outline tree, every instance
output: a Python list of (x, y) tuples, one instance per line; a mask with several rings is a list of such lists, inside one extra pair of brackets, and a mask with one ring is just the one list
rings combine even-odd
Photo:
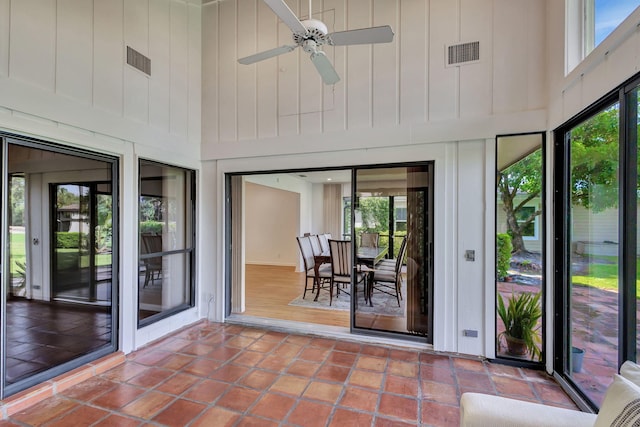
[(71, 192), (66, 188), (62, 186), (58, 187), (57, 198), (56, 203), (57, 201), (57, 208), (67, 207), (74, 204), (79, 204), (80, 198), (77, 194)]
[(572, 191), (571, 200), (572, 204), (579, 205), (596, 212), (600, 212), (608, 208), (617, 207), (618, 203), (619, 141), (619, 109), (617, 105), (601, 112), (571, 130), (571, 185)]
[(13, 175), (10, 177), (10, 181), (11, 225), (18, 226), (24, 226), (25, 187), (25, 179), (23, 176)]
[(388, 231), (389, 215), (389, 197), (361, 197), (359, 200), (359, 207), (361, 214), (363, 230), (364, 229), (369, 232), (379, 232)]
[(542, 153), (540, 148), (529, 155), (498, 173), (498, 191), (506, 217), (508, 232), (512, 239), (512, 244), (514, 253), (526, 252), (523, 237), (524, 231), (541, 213), (541, 209), (536, 209), (528, 215), (521, 215), (526, 205), (532, 200), (540, 195), (542, 188)]
[[(572, 204), (579, 205), (597, 212), (617, 206), (618, 201), (619, 135), (619, 108), (616, 104), (583, 122), (570, 131), (571, 197)], [(497, 187), (506, 217), (508, 232), (511, 236), (514, 253), (526, 252), (523, 239), (523, 232), (541, 213), (541, 209), (536, 209), (528, 215), (523, 215), (525, 205), (541, 194), (542, 172), (542, 161), (541, 150), (539, 149), (521, 160), (499, 172)]]

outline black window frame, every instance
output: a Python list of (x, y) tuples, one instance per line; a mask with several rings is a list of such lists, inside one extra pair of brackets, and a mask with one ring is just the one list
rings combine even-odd
[(619, 265), (618, 270), (619, 284), (618, 303), (618, 369), (626, 359), (636, 361), (636, 328), (637, 316), (636, 311), (637, 199), (638, 135), (637, 98), (631, 102), (631, 94), (640, 89), (640, 72), (608, 93), (554, 130), (554, 153), (555, 163), (553, 181), (553, 190), (555, 202), (553, 213), (554, 219), (554, 317), (554, 355), (553, 364), (554, 374), (564, 388), (576, 397), (580, 406), (588, 410), (597, 410), (598, 406), (583, 392), (571, 378), (569, 362), (571, 355), (569, 335), (571, 331), (568, 323), (569, 291), (569, 280), (571, 264), (571, 250), (569, 240), (571, 203), (570, 176), (570, 131), (575, 127), (598, 114), (615, 103), (619, 103), (619, 218), (618, 241), (620, 242), (618, 252)]
[[(180, 254), (189, 254), (188, 266), (189, 276), (189, 284), (188, 301), (140, 320), (140, 306), (139, 289), (137, 292), (137, 308), (136, 312), (137, 326), (137, 330), (189, 309), (195, 307), (196, 297), (196, 280), (195, 276), (196, 252), (196, 214), (197, 210), (196, 189), (196, 171), (185, 167), (174, 165), (143, 158), (138, 158), (138, 197), (137, 210), (138, 214), (137, 218), (139, 227), (140, 221), (140, 198), (142, 195), (142, 191), (141, 187), (142, 181), (140, 174), (142, 163), (163, 167), (180, 169), (186, 172), (190, 178), (190, 184), (188, 190), (185, 194), (185, 204), (190, 210), (189, 218), (191, 222), (191, 228), (190, 233), (191, 246), (181, 249), (160, 252), (160, 256)], [(138, 266), (143, 258), (140, 248), (142, 244), (141, 239), (141, 235), (138, 231)]]

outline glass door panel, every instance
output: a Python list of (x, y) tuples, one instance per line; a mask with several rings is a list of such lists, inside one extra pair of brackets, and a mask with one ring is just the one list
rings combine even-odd
[(627, 115), (631, 123), (628, 128), (631, 132), (630, 137), (634, 139), (636, 143), (635, 148), (635, 159), (631, 159), (631, 164), (635, 163), (636, 173), (635, 182), (630, 185), (635, 184), (636, 228), (636, 244), (635, 253), (635, 257), (631, 258), (635, 260), (636, 267), (635, 270), (636, 274), (635, 289), (631, 294), (636, 300), (635, 308), (636, 328), (635, 334), (636, 344), (636, 361), (640, 360), (639, 356), (640, 354), (640, 306), (638, 303), (638, 297), (640, 294), (640, 268), (638, 268), (638, 260), (640, 260), (640, 226), (640, 209), (636, 209), (640, 204), (640, 158), (638, 155), (638, 145), (640, 145), (640, 87), (636, 87), (628, 95), (629, 100), (628, 105), (629, 111)]
[(55, 222), (52, 279), (52, 296), (56, 299), (67, 299), (98, 304), (109, 304), (111, 297), (111, 250), (112, 226), (111, 221), (112, 199), (110, 192), (110, 184), (92, 184), (54, 184), (52, 192), (55, 196), (53, 216)]
[(569, 307), (567, 312), (568, 338), (565, 351), (572, 356), (568, 359), (568, 374), (583, 392), (597, 405), (601, 404), (606, 390), (618, 368), (618, 357), (619, 269), (618, 252), (619, 221), (618, 211), (619, 189), (619, 104), (615, 103), (570, 130), (569, 150), (570, 196), (569, 213), (569, 241), (567, 246), (571, 252), (571, 266), (568, 283)]
[(543, 134), (533, 134), (498, 136), (496, 151), (497, 174), (496, 187), (496, 337), (496, 357), (542, 362), (543, 334), (544, 232), (544, 204), (543, 191), (544, 185)]
[(112, 179), (115, 169), (113, 159), (99, 158), (94, 155), (68, 154), (45, 144), (12, 140), (7, 145), (5, 164), (8, 193), (4, 200), (10, 200), (6, 223), (9, 253), (4, 257), (10, 266), (7, 280), (2, 281), (6, 301), (3, 312), (6, 331), (4, 348), (3, 395), (7, 396), (87, 362), (112, 352), (116, 347), (113, 330), (117, 307), (111, 304), (112, 298), (112, 220), (117, 211), (113, 209)]
[(353, 235), (357, 267), (367, 275), (367, 285), (352, 291), (352, 295), (357, 294), (357, 298), (352, 298), (353, 326), (357, 328), (425, 336), (431, 341), (432, 321), (432, 281), (433, 259), (432, 254), (433, 218), (433, 169), (431, 163), (418, 166), (356, 169), (353, 196)]

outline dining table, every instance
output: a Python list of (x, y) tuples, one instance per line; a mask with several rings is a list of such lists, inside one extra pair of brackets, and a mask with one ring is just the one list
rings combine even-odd
[[(365, 279), (365, 286), (370, 288), (371, 284), (369, 283), (376, 264), (386, 257), (389, 248), (385, 246), (383, 247), (361, 247), (357, 249), (356, 258), (357, 264), (364, 267), (368, 276), (366, 281)], [(317, 301), (320, 291), (320, 283), (319, 270), (321, 265), (326, 263), (331, 264), (331, 255), (329, 251), (326, 251), (319, 254), (314, 254), (314, 280), (316, 289), (317, 289), (314, 301)], [(370, 294), (369, 289), (365, 289), (365, 301), (367, 300)]]

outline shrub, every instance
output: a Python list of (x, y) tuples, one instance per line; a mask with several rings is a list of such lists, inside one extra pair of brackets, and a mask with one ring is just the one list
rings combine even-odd
[(164, 223), (157, 221), (144, 221), (140, 222), (139, 229), (139, 234), (162, 234), (163, 228)]
[(86, 233), (74, 232), (56, 232), (56, 248), (63, 249), (72, 249), (79, 248), (86, 249), (88, 246), (88, 236)]
[(497, 265), (496, 267), (498, 279), (501, 280), (505, 278), (507, 274), (510, 264), (512, 248), (511, 238), (508, 234), (504, 233), (499, 233), (496, 235), (497, 249)]

